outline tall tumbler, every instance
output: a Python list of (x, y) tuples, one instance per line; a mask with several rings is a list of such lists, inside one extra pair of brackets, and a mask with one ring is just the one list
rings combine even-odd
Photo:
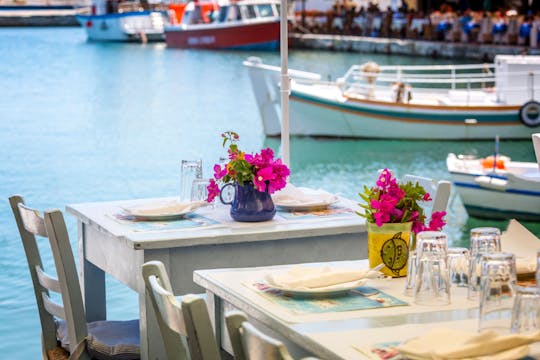
[(501, 251), (500, 232), (499, 228), (487, 227), (473, 228), (470, 233), (470, 257), (468, 273), (468, 299), (475, 300), (477, 299), (481, 284), (481, 264), (483, 255), (484, 255)]
[[(441, 232), (426, 232), (418, 234), (416, 268), (416, 274), (414, 288), (414, 303), (421, 305), (433, 305), (433, 306), (449, 304), (451, 300), (450, 295), (450, 281), (447, 263), (447, 238), (445, 234)], [(419, 236), (424, 233), (424, 238)]]
[(516, 274), (516, 264), (514, 254), (501, 252), (497, 253), (486, 254), (482, 258), (481, 265), (482, 267), (479, 312), (479, 331), (492, 330), (504, 334), (510, 332), (511, 322), (511, 317), (514, 301), (517, 281)]
[(512, 311), (511, 332), (516, 333), (528, 333), (540, 331), (540, 288), (536, 287), (526, 287), (516, 286), (516, 295)]
[(180, 194), (180, 202), (189, 202), (191, 199), (192, 184), (195, 179), (202, 179), (202, 160), (182, 160), (181, 165), (181, 171)]

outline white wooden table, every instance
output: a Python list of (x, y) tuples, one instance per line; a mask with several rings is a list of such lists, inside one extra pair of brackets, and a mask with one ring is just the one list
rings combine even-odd
[[(312, 355), (326, 360), (339, 359), (370, 359), (360, 349), (367, 349), (375, 343), (401, 341), (417, 336), (437, 327), (445, 327), (476, 332), (478, 324), (478, 310), (477, 301), (466, 300), (466, 288), (452, 288), (452, 304), (444, 306), (424, 306), (414, 305), (412, 298), (403, 295), (404, 279), (382, 279), (372, 280), (367, 284), (407, 302), (411, 305), (384, 308), (312, 314), (294, 312), (272, 301), (246, 285), (262, 279), (267, 272), (285, 270), (288, 266), (256, 267), (254, 268), (201, 270), (194, 272), (194, 281), (207, 289), (207, 300), (209, 308), (214, 315), (214, 320), (222, 347), (230, 351), (230, 347), (223, 320), (224, 312), (233, 309), (239, 309), (245, 312), (250, 320), (267, 332), (285, 342), (291, 352), (297, 357)], [(333, 266), (349, 266), (367, 268), (367, 259), (362, 261), (334, 262)], [(540, 354), (536, 345), (533, 349), (535, 355)]]
[[(216, 225), (187, 229), (159, 231), (135, 231), (130, 224), (120, 222), (112, 216), (126, 206), (143, 200), (78, 204), (67, 206), (67, 211), (78, 219), (78, 236), (81, 285), (83, 289), (88, 321), (106, 319), (105, 272), (139, 293), (139, 308), (141, 323), (141, 350), (143, 359), (165, 359), (158, 329), (150, 304), (146, 303), (140, 268), (143, 263), (152, 260), (161, 260), (169, 272), (175, 294), (179, 295), (191, 292), (202, 292), (201, 288), (193, 283), (193, 271), (199, 269), (254, 266), (348, 259), (358, 259), (367, 257), (367, 238), (363, 219), (353, 213), (318, 218), (310, 217), (285, 220), (278, 214), (274, 220), (260, 223), (240, 223), (232, 221), (228, 215), (229, 207), (204, 208), (197, 211), (202, 215), (220, 222)], [(354, 206), (354, 202), (348, 202), (344, 199), (337, 205)]]

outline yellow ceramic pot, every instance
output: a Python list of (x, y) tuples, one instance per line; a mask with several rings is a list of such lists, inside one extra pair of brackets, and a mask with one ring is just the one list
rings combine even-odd
[(407, 265), (410, 241), (412, 222), (405, 223), (387, 223), (379, 227), (374, 223), (366, 223), (368, 235), (368, 256), (370, 267), (376, 266), (382, 263), (386, 266), (381, 271), (385, 274), (394, 277), (402, 277), (407, 275)]

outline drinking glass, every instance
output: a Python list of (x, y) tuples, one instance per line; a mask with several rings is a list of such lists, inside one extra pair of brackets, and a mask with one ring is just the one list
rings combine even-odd
[(512, 311), (511, 332), (516, 333), (528, 333), (540, 330), (540, 288), (536, 287), (526, 287), (516, 286), (516, 294)]
[(417, 247), (416, 274), (414, 288), (414, 300), (416, 304), (423, 305), (445, 305), (450, 303), (450, 282), (447, 261), (447, 238), (445, 234), (441, 232), (422, 232), (417, 235)]
[(480, 304), (479, 309), (480, 314), (479, 319), (479, 331), (492, 330), (501, 333), (509, 333), (511, 326), (511, 316), (515, 296), (516, 278), (516, 266), (514, 254), (501, 252), (483, 255), (481, 263), (482, 270), (481, 275)]
[(202, 179), (195, 178), (192, 183), (190, 201), (194, 202), (195, 201), (206, 201), (208, 197), (208, 186), (210, 183), (210, 179)]
[(202, 160), (182, 160), (181, 165), (181, 172), (180, 195), (180, 201), (185, 202), (190, 201), (191, 197), (191, 191), (193, 180), (202, 178)]
[(450, 273), (450, 278), (451, 284), (460, 287), (468, 287), (468, 279), (469, 257), (469, 251), (467, 248), (459, 247), (455, 247), (453, 248), (448, 248), (448, 265)]
[(472, 300), (477, 299), (481, 283), (481, 264), (483, 255), (501, 251), (500, 232), (499, 228), (489, 227), (473, 228), (470, 233), (470, 256), (468, 274), (468, 292), (467, 297)]
[(407, 268), (407, 272), (406, 283), (404, 293), (407, 296), (414, 296), (414, 288), (416, 273), (416, 264), (417, 254), (416, 249), (410, 249), (409, 254)]

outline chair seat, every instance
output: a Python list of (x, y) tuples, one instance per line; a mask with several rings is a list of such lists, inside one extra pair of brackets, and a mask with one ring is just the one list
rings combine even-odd
[[(88, 353), (94, 358), (100, 360), (135, 360), (140, 359), (140, 343), (139, 320), (132, 320), (128, 321), (97, 321), (88, 323), (88, 336), (87, 345)], [(62, 320), (58, 320), (57, 335), (64, 349), (69, 350), (69, 343), (66, 323)]]

